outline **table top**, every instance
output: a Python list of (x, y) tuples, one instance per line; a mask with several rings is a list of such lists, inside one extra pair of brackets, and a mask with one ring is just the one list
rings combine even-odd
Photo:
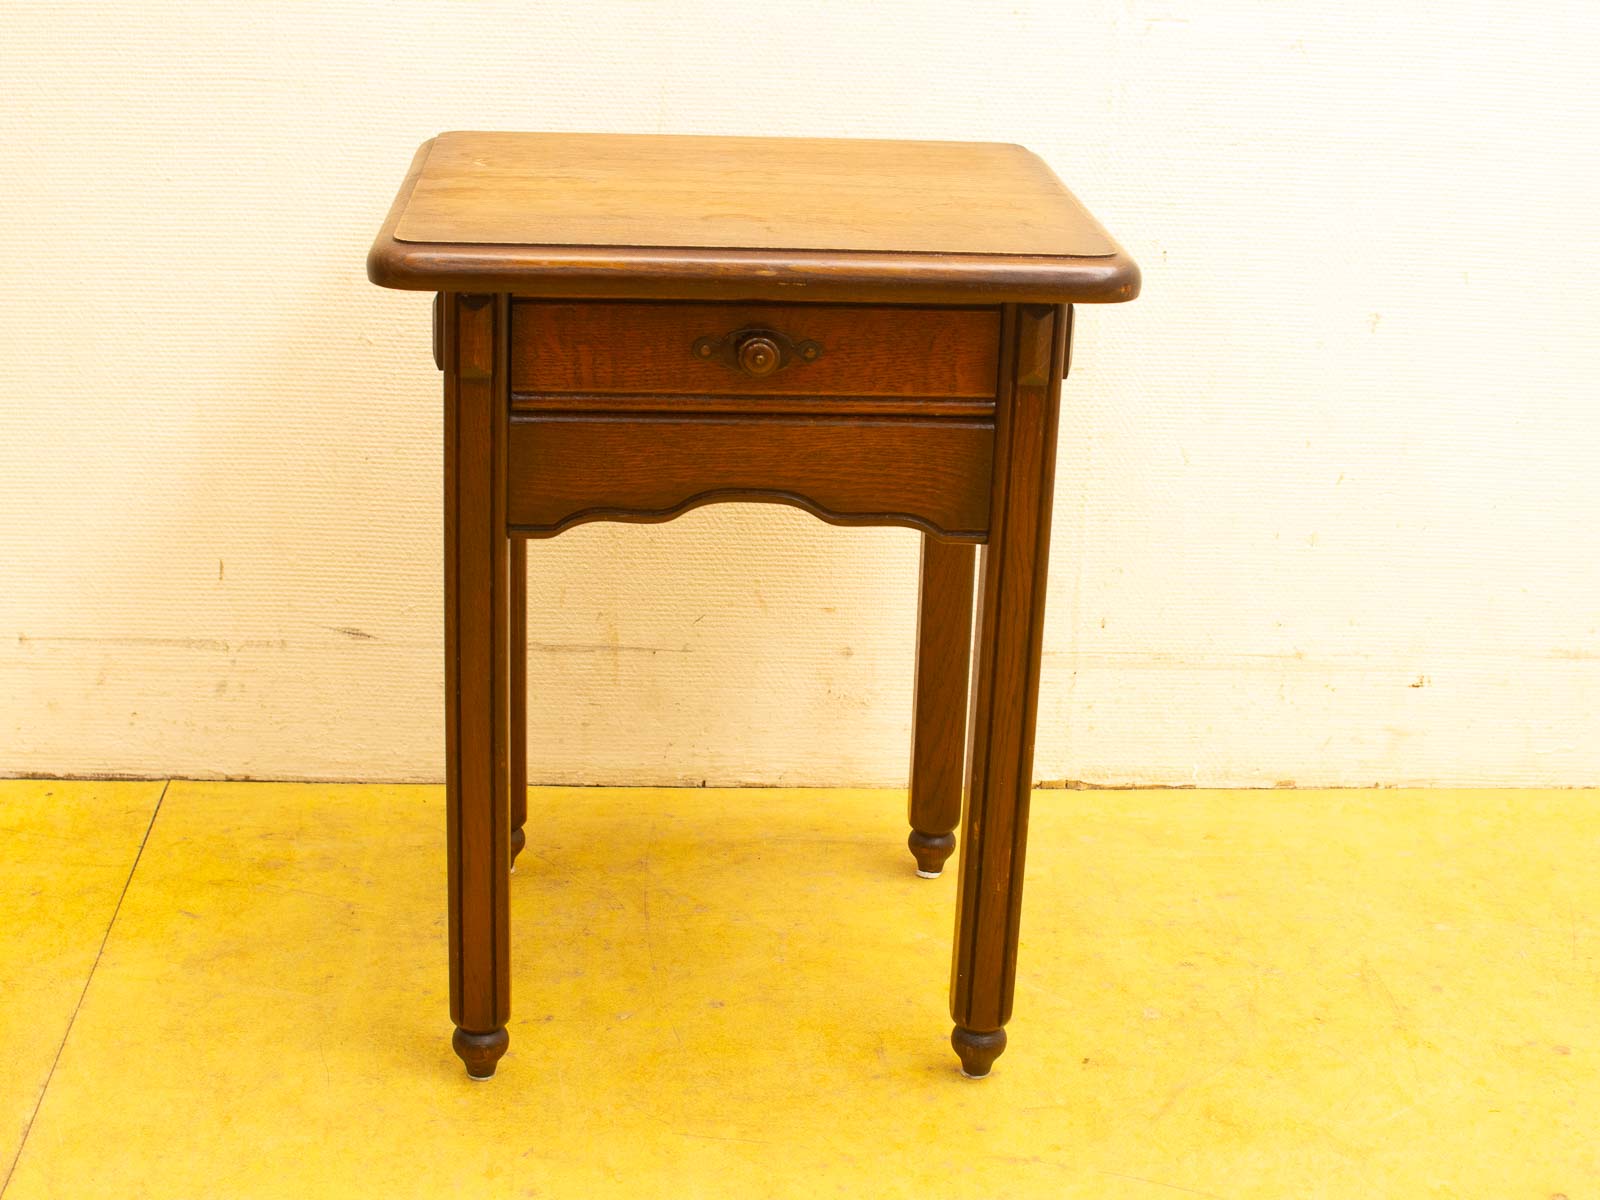
[(368, 260), (370, 278), (385, 286), (431, 290), (512, 291), (535, 295), (848, 300), (995, 300), (1079, 302), (1130, 300), (1138, 291), (1138, 268), (1038, 157), (1020, 146), (993, 143), (489, 132), (444, 133), (421, 147)]

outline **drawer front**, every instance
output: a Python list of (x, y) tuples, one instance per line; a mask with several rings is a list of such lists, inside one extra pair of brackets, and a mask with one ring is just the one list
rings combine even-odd
[(1000, 328), (999, 309), (683, 303), (571, 302), (528, 299), (513, 303), (509, 379), (517, 408), (697, 408), (703, 411), (744, 410), (751, 398), (773, 398), (766, 411), (798, 411), (795, 400), (831, 397), (856, 401), (850, 411), (914, 412), (926, 415), (992, 413), (997, 386)]

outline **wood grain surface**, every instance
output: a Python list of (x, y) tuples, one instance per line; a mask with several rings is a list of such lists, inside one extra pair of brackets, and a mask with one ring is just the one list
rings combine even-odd
[(1116, 254), (1116, 245), (1040, 159), (1020, 146), (997, 143), (461, 131), (436, 136), (394, 237), (412, 243), (774, 249), (1105, 257)]
[(908, 841), (919, 871), (929, 875), (939, 874), (955, 845), (953, 832), (961, 818), (973, 604), (975, 547), (923, 536), (920, 563), (908, 816), (911, 832)]
[(660, 521), (712, 500), (762, 500), (792, 504), (835, 524), (898, 524), (961, 540), (979, 540), (987, 527), (993, 428), (981, 422), (631, 415), (517, 416), (511, 422), (509, 520), (518, 533), (545, 537), (573, 525), (592, 520)]
[(418, 290), (508, 292), (531, 296), (942, 303), (965, 304), (1030, 300), (1057, 303), (1118, 302), (1138, 295), (1139, 269), (1037, 157), (1020, 147), (1004, 144), (510, 133), (451, 133), (422, 145), (367, 258), (368, 278), (383, 286)]
[(1028, 305), (1011, 311), (1004, 354), (1010, 381), (998, 403), (989, 538), (979, 555), (975, 674), (968, 727), (966, 809), (960, 860), (957, 925), (951, 979), (951, 1012), (957, 1026), (952, 1039), (969, 1075), (984, 1075), (1005, 1044), (1003, 1028), (1012, 1011), (1030, 793), (1053, 491), (1060, 378), (1070, 331), (1070, 310)]
[(458, 1030), (452, 1043), (473, 1076), (489, 1076), (506, 1047), (510, 984), (509, 949), (510, 785), (511, 765), (509, 540), (506, 535), (506, 461), (505, 348), (508, 305), (504, 296), (450, 296), (445, 300), (445, 504), (446, 778), (451, 1016)]
[(510, 646), (509, 705), (511, 729), (509, 782), (510, 796), (510, 850), (512, 863), (526, 846), (527, 793), (527, 541), (521, 537), (510, 540), (509, 585)]
[[(567, 303), (532, 301), (512, 305), (511, 387), (516, 396), (593, 393), (609, 396), (689, 395), (704, 396), (750, 395), (965, 398), (982, 400), (988, 409), (996, 391), (999, 337), (999, 308), (963, 309), (826, 305)], [(697, 340), (754, 328), (774, 329), (796, 342), (810, 341), (820, 349), (815, 361), (794, 361), (764, 376), (755, 376), (727, 362), (696, 357), (692, 350)]]

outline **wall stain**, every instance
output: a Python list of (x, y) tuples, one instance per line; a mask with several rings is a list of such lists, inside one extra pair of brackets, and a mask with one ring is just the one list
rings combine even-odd
[[(1036, 780), (1033, 785), (1034, 789), (1045, 790), (1094, 791), (1101, 790), (1115, 791), (1130, 790), (1130, 785), (1114, 783), (1102, 783), (1086, 780), (1065, 778), (1057, 780)], [(1198, 790), (1197, 785), (1190, 783), (1181, 784), (1147, 784), (1137, 785), (1140, 790)]]
[(380, 640), (377, 636), (355, 627), (325, 626), (317, 626), (323, 629), (341, 634), (353, 640)]
[(555, 643), (530, 641), (527, 646), (530, 652), (557, 654), (565, 653), (594, 654), (637, 653), (654, 654), (666, 652), (675, 653), (691, 653), (688, 647), (678, 647), (613, 643)]
[(215, 639), (168, 637), (125, 636), (33, 636), (19, 633), (16, 640), (20, 646), (34, 643), (47, 644), (86, 644), (165, 647), (188, 649), (228, 651), (230, 645), (225, 641)]

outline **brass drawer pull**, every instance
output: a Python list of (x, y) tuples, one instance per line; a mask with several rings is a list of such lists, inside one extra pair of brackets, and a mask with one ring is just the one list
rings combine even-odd
[(706, 361), (717, 361), (756, 378), (764, 378), (797, 361), (810, 363), (822, 356), (822, 348), (818, 343), (808, 340), (796, 342), (780, 332), (765, 328), (746, 327), (721, 336), (703, 335), (692, 344), (691, 353), (695, 358)]

